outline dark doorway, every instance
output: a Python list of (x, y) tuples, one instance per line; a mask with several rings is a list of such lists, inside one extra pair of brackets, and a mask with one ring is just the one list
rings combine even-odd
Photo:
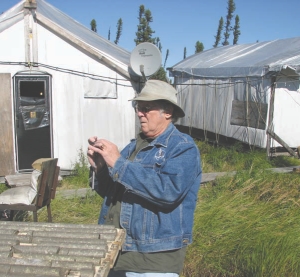
[(15, 76), (15, 128), (18, 171), (28, 171), (32, 170), (32, 163), (39, 158), (47, 158), (51, 157), (51, 128), (50, 105), (50, 76), (31, 76), (24, 75), (20, 76)]

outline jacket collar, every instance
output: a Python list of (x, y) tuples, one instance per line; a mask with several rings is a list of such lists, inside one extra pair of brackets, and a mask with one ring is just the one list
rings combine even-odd
[(167, 147), (168, 142), (169, 138), (175, 130), (177, 130), (173, 123), (170, 123), (167, 127), (164, 132), (155, 138), (149, 145), (149, 146), (160, 145), (166, 147)]

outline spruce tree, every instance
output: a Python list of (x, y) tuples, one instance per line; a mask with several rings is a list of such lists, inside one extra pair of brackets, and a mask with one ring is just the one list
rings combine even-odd
[(166, 64), (169, 54), (169, 49), (167, 49), (164, 63), (164, 69), (166, 65)]
[(121, 18), (120, 18), (117, 23), (117, 29), (116, 38), (114, 42), (116, 44), (118, 44), (120, 37), (122, 33), (123, 22)]
[(97, 32), (97, 24), (95, 19), (92, 19), (90, 23), (91, 29), (92, 31)]
[(204, 50), (204, 46), (202, 42), (198, 41), (197, 40), (195, 47), (195, 53), (198, 53), (203, 51)]
[(217, 33), (215, 37), (215, 42), (213, 46), (215, 49), (219, 44), (221, 39), (221, 35), (223, 28), (224, 21), (222, 16), (219, 21), (219, 23)]
[(238, 42), (239, 37), (241, 33), (240, 30), (239, 16), (237, 15), (236, 14), (235, 20), (235, 24), (233, 30), (233, 37), (234, 35), (233, 41), (233, 45), (237, 44)]
[(225, 29), (224, 36), (224, 41), (222, 43), (223, 46), (229, 45), (229, 41), (230, 32), (232, 29), (231, 24), (231, 20), (232, 20), (235, 9), (235, 4), (233, 0), (228, 0), (227, 14), (226, 19)]
[(154, 43), (158, 48), (162, 53), (162, 46), (160, 40), (160, 39), (161, 38), (158, 37), (154, 38)]
[(162, 66), (161, 66), (157, 72), (149, 77), (149, 79), (159, 80), (163, 81), (168, 82), (168, 81), (167, 77), (166, 72)]
[(139, 18), (138, 16), (139, 23), (137, 27), (138, 29), (136, 33), (136, 39), (134, 39), (134, 40), (137, 46), (139, 43), (146, 42), (154, 43), (156, 42), (156, 38), (152, 38), (152, 36), (155, 32), (151, 29), (150, 24), (153, 20), (151, 12), (149, 9), (145, 9), (144, 5), (140, 5), (139, 10)]

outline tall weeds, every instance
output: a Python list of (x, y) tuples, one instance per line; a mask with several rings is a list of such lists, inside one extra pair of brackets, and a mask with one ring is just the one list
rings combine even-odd
[(71, 172), (70, 176), (68, 176), (63, 179), (63, 184), (62, 182), (63, 189), (68, 189), (85, 188), (89, 187), (89, 167), (86, 155), (81, 148), (78, 152), (78, 156), (76, 161), (73, 163)]
[(300, 174), (276, 174), (269, 171), (255, 168), (251, 170), (238, 172), (233, 178), (222, 178), (211, 184), (207, 184), (200, 189), (197, 209), (195, 213), (194, 240), (193, 244), (189, 246), (183, 276), (189, 277), (204, 276), (249, 276), (253, 277), (300, 276), (300, 240), (299, 236), (300, 224), (300, 215), (299, 211), (300, 203)]

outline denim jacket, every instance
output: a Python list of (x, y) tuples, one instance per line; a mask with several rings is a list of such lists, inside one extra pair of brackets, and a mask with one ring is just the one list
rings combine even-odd
[(132, 140), (121, 152), (121, 156), (116, 162), (113, 168), (104, 168), (96, 175), (95, 189), (104, 199), (99, 219), (99, 224), (103, 224), (113, 197), (115, 184), (121, 183), (125, 188), (121, 203), (120, 226), (126, 230), (126, 238), (122, 247), (122, 251), (157, 252), (178, 249), (188, 245), (192, 242), (192, 231), (195, 207), (202, 174), (200, 155), (198, 148), (191, 137), (178, 131), (173, 124), (169, 124), (166, 130), (152, 141), (148, 146), (138, 152), (133, 161), (128, 160), (136, 145), (136, 139)]

